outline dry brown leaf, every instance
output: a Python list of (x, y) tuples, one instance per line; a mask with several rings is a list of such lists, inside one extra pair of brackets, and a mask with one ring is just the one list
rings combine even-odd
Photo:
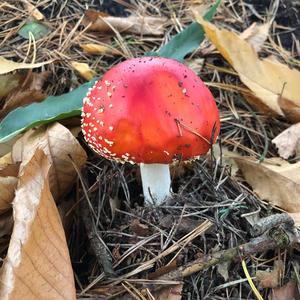
[(15, 194), (15, 190), (17, 185), (18, 180), (17, 177), (19, 169), (19, 166), (16, 164), (11, 164), (10, 160), (8, 159), (6, 160), (2, 160), (0, 164), (0, 215), (2, 214), (10, 208), (11, 208), (11, 204)]
[(296, 154), (297, 157), (300, 156), (300, 123), (297, 123), (285, 130), (272, 140), (272, 141), (276, 146), (278, 148), (278, 152), (281, 157), (285, 159), (287, 159), (292, 156)]
[(43, 87), (44, 83), (50, 75), (50, 72), (34, 73), (30, 70), (24, 75), (20, 81), (18, 86), (13, 90), (10, 93), (6, 99), (3, 107), (0, 113), (0, 118), (4, 117), (8, 113), (12, 110), (18, 107), (22, 106), (27, 105), (34, 102), (40, 102), (48, 96), (43, 92)]
[(203, 20), (202, 18), (198, 18), (199, 23), (204, 27), (206, 34), (219, 51), (238, 73), (241, 80), (254, 94), (253, 100), (258, 108), (267, 106), (272, 113), (286, 117), (294, 122), (300, 121), (300, 95), (299, 91), (300, 81), (300, 72), (289, 68), (288, 66), (265, 59), (261, 60), (252, 46), (237, 35), (237, 34), (226, 29), (219, 29), (212, 24)]
[(93, 10), (87, 10), (85, 13), (85, 17), (83, 22), (85, 26), (89, 26), (89, 30), (98, 31), (102, 33), (111, 33), (113, 32), (112, 28), (119, 32), (126, 32), (138, 34), (151, 35), (162, 35), (164, 32), (164, 26), (166, 23), (167, 19), (163, 17), (141, 16), (132, 15), (128, 17), (119, 17), (109, 16), (100, 12)]
[(9, 93), (17, 87), (18, 87), (22, 77), (20, 74), (16, 73), (8, 73), (10, 74), (6, 74), (0, 75), (0, 98), (4, 98), (4, 97), (8, 96)]
[(266, 200), (275, 205), (280, 207), (288, 212), (300, 212), (300, 162), (293, 164), (291, 164), (279, 158), (266, 159), (263, 163), (259, 163), (253, 159), (246, 157), (234, 157), (233, 159), (236, 161), (246, 180), (252, 187), (254, 191), (261, 199)]
[(239, 35), (239, 37), (245, 40), (254, 48), (256, 52), (260, 52), (261, 48), (267, 39), (268, 37), (271, 24), (270, 22), (262, 24), (258, 24), (254, 22), (245, 30)]
[(37, 148), (41, 148), (47, 155), (52, 165), (49, 175), (50, 188), (54, 198), (57, 201), (61, 196), (66, 194), (72, 186), (77, 175), (77, 173), (72, 163), (72, 159), (74, 163), (79, 169), (86, 161), (86, 153), (72, 134), (67, 128), (58, 123), (54, 123), (46, 127), (40, 127), (37, 129), (32, 129), (24, 134), (14, 145), (12, 151), (12, 158), (14, 163), (21, 162), (22, 165), (27, 163)]
[(259, 282), (261, 287), (264, 288), (275, 288), (279, 286), (284, 272), (284, 264), (282, 260), (276, 260), (274, 263), (274, 269), (271, 271), (257, 271), (256, 274), (256, 278)]
[(80, 74), (80, 76), (89, 81), (90, 80), (95, 76), (95, 72), (94, 71), (90, 69), (89, 65), (86, 63), (81, 63), (74, 61), (72, 61), (71, 64), (74, 69)]
[(25, 300), (38, 299), (75, 299), (75, 288), (72, 269), (66, 241), (58, 212), (49, 188), (48, 177), (49, 169), (51, 165), (47, 157), (42, 150), (37, 150), (27, 164), (23, 166), (13, 205), (14, 213), (14, 226), (6, 258), (3, 264), (0, 285), (0, 299), (4, 300), (13, 299), (21, 299)]
[(270, 300), (298, 300), (300, 299), (296, 284), (294, 281), (289, 281), (288, 283), (281, 287), (273, 289), (272, 290), (269, 295), (268, 298)]
[(99, 55), (122, 55), (122, 53), (116, 49), (111, 46), (107, 45), (102, 45), (90, 43), (86, 44), (81, 44), (80, 46), (84, 51), (85, 53)]
[(22, 69), (31, 69), (40, 67), (50, 63), (54, 61), (55, 60), (49, 60), (44, 62), (38, 63), (19, 63), (5, 59), (4, 57), (0, 57), (0, 74), (3, 74), (11, 72), (15, 70)]

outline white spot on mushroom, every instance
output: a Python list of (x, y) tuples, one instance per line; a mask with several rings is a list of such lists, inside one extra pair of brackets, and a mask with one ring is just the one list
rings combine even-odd
[(187, 91), (186, 88), (183, 88), (182, 90), (183, 94), (186, 94)]
[(91, 113), (86, 113), (86, 117), (89, 118), (91, 115)]
[(83, 111), (82, 110), (81, 117), (85, 117), (85, 112)]
[(103, 127), (104, 126), (104, 122), (102, 121), (100, 121), (100, 125)]
[(109, 104), (109, 108), (112, 108), (113, 106), (113, 104)]
[(168, 151), (164, 150), (163, 152), (167, 155), (169, 156), (170, 155)]
[(99, 109), (99, 113), (103, 113), (104, 111), (104, 107), (102, 105)]
[(109, 130), (112, 131), (113, 130), (113, 126), (109, 126)]
[(105, 84), (106, 86), (110, 86), (110, 82), (107, 80), (105, 80)]
[(93, 130), (96, 131), (98, 130), (97, 127), (94, 127)]
[(100, 90), (102, 89), (102, 86), (98, 86), (97, 89)]
[(107, 96), (110, 98), (112, 95), (112, 93), (111, 92), (107, 92)]

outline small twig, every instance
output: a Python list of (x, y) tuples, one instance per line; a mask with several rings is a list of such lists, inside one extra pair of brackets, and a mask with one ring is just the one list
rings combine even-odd
[(294, 220), (287, 214), (283, 213), (281, 214), (275, 214), (259, 220), (256, 224), (254, 224), (252, 228), (251, 233), (253, 237), (259, 236), (273, 228), (274, 228), (280, 225), (285, 225), (291, 228), (294, 226)]
[(86, 201), (82, 201), (81, 203), (82, 213), (81, 211), (82, 219), (83, 221), (86, 229), (87, 235), (96, 258), (100, 266), (102, 266), (103, 270), (103, 271), (107, 276), (111, 277), (115, 275), (112, 266), (112, 260), (106, 248), (106, 246), (104, 242), (101, 238), (98, 233), (91, 214), (89, 211), (88, 204), (87, 206)]

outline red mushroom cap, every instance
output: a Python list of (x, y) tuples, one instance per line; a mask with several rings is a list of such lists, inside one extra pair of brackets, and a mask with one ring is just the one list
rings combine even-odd
[(219, 112), (213, 97), (209, 90), (195, 73), (189, 68), (183, 64), (171, 59), (155, 57), (145, 57), (127, 60), (113, 67), (95, 85), (89, 92), (84, 100), (82, 116), (82, 130), (86, 140), (93, 150), (105, 157), (110, 159), (140, 163), (169, 163), (176, 159), (186, 160), (206, 153), (219, 134), (220, 128)]

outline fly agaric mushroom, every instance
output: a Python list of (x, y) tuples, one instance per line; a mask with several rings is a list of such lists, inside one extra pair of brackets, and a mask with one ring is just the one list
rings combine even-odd
[(170, 177), (169, 164), (176, 160), (185, 160), (205, 154), (216, 140), (220, 130), (219, 112), (213, 97), (209, 90), (195, 73), (182, 63), (171, 59), (156, 57), (144, 57), (126, 60), (110, 69), (89, 91), (85, 98), (82, 113), (82, 131), (87, 142), (94, 151), (108, 159), (122, 162), (139, 163), (140, 167), (145, 201), (155, 200), (159, 204), (170, 194)]

